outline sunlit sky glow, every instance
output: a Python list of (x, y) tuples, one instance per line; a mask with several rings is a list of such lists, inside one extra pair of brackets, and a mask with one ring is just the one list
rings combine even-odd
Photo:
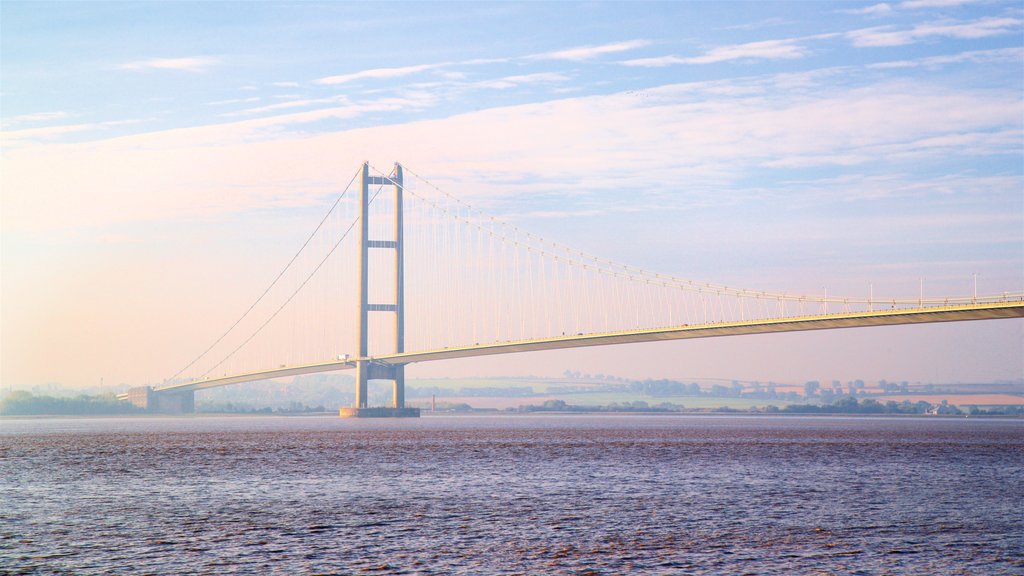
[[(3, 2), (0, 6), (2, 85), (2, 361), (0, 381), (4, 387), (60, 382), (70, 386), (154, 382), (174, 371), (228, 325), (297, 247), (362, 161), (385, 167), (398, 160), (445, 189), (507, 221), (594, 254), (695, 280), (794, 293), (917, 295), (969, 296), (976, 273), (979, 294), (1024, 290), (1024, 7), (1018, 2), (910, 1), (885, 3), (315, 3)], [(864, 378), (943, 382), (1024, 378), (1024, 321), (1008, 320), (655, 344), (438, 363), (410, 368), (410, 375), (560, 374), (565, 368), (635, 377), (715, 377), (791, 381)]]

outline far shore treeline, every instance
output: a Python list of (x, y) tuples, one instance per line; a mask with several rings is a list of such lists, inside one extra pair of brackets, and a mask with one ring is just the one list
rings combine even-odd
[(922, 401), (912, 403), (908, 401), (901, 402), (889, 401), (884, 404), (873, 399), (863, 399), (859, 401), (852, 397), (843, 397), (830, 404), (790, 404), (780, 408), (774, 405), (744, 409), (731, 408), (727, 406), (708, 409), (688, 409), (683, 406), (667, 403), (651, 406), (644, 402), (637, 402), (596, 407), (571, 405), (561, 400), (549, 400), (540, 405), (529, 405), (507, 410), (518, 412), (626, 412), (683, 413), (723, 413), (740, 414), (744, 413), (767, 414), (824, 414), (905, 415), (1000, 415), (1024, 415), (1023, 407), (1011, 406), (999, 407), (999, 410), (981, 409), (973, 406), (962, 409), (945, 402), (935, 405)]
[[(983, 408), (972, 406), (959, 407), (945, 403), (934, 405), (924, 401), (882, 402), (869, 398), (859, 400), (849, 395), (830, 403), (814, 404), (791, 404), (780, 407), (771, 404), (742, 410), (725, 406), (714, 408), (687, 408), (682, 405), (670, 403), (651, 405), (643, 401), (616, 403), (598, 406), (573, 405), (558, 399), (547, 400), (541, 404), (522, 405), (502, 410), (492, 409), (476, 409), (465, 403), (441, 403), (440, 412), (475, 413), (668, 413), (838, 414), (891, 415), (941, 415), (954, 416), (967, 415), (1024, 416), (1024, 406), (1006, 406)], [(73, 416), (146, 414), (145, 410), (108, 394), (93, 396), (83, 394), (73, 397), (56, 397), (17, 390), (0, 399), (0, 416)], [(323, 406), (310, 407), (294, 401), (288, 408), (272, 409), (268, 407), (258, 409), (232, 406), (198, 410), (207, 413), (293, 414), (327, 412)]]
[(147, 412), (126, 401), (117, 400), (113, 394), (95, 395), (82, 394), (74, 397), (56, 397), (45, 395), (35, 395), (27, 391), (17, 390), (11, 392), (0, 401), (0, 415), (10, 416), (29, 415), (103, 415), (136, 414)]

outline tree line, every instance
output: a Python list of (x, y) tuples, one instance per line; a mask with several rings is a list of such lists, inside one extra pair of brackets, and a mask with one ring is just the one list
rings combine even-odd
[(113, 394), (99, 396), (81, 395), (74, 397), (54, 397), (46, 395), (34, 395), (27, 391), (20, 390), (11, 392), (0, 401), (0, 415), (10, 416), (25, 415), (104, 415), (145, 413), (144, 409), (137, 407), (127, 401), (117, 400)]

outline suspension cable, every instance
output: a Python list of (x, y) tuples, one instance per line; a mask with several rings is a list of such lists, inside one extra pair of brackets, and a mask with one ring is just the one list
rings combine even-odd
[(316, 227), (299, 249), (259, 296), (231, 326), (199, 355), (165, 381), (172, 381), (194, 365), (205, 356), (236, 328), (263, 299), (291, 267), (316, 235), (347, 193), (360, 172), (357, 171)]
[[(337, 249), (359, 221), (361, 217), (357, 216), (345, 231), (334, 244), (330, 250), (321, 260), (317, 265), (295, 289), (283, 303), (245, 340), (219, 362), (201, 375), (201, 377), (205, 376), (214, 370), (229, 359), (263, 330), (294, 298), (320, 269), (329, 258)], [(376, 192), (370, 199), (368, 204), (372, 204), (381, 191), (380, 187)]]

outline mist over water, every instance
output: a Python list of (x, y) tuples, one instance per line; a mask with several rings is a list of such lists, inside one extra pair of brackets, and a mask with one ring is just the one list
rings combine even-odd
[(1024, 571), (1024, 420), (659, 416), (518, 416), (426, 417), (416, 420), (343, 420), (333, 417), (276, 418), (272, 417), (1, 420), (0, 429), (0, 573), (21, 574), (211, 574), (234, 573), (313, 574), (739, 574), (1018, 574)]

